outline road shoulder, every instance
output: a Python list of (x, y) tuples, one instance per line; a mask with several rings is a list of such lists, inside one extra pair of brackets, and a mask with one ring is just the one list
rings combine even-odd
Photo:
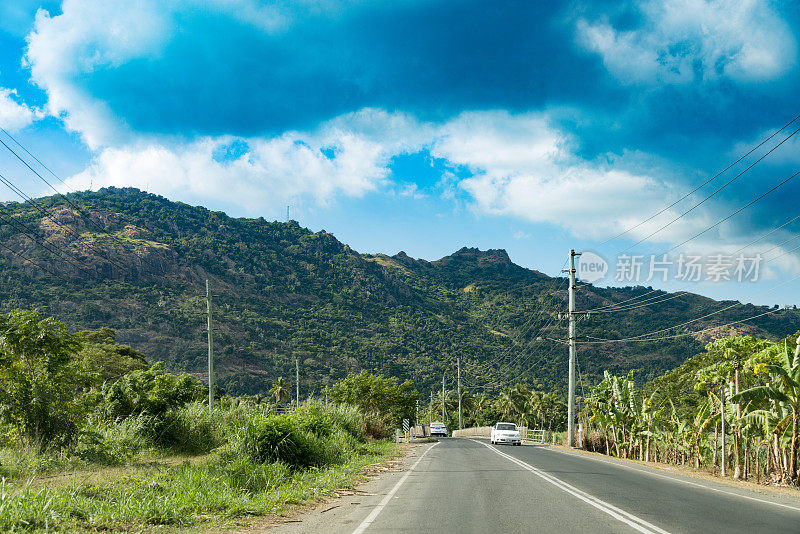
[(244, 533), (298, 534), (311, 532), (320, 533), (349, 532), (356, 528), (359, 524), (384, 497), (416, 461), (433, 443), (401, 444), (399, 456), (378, 464), (369, 466), (365, 472), (361, 483), (355, 484), (353, 488), (334, 492), (334, 495), (321, 501), (298, 507), (288, 514), (264, 519), (238, 531)]

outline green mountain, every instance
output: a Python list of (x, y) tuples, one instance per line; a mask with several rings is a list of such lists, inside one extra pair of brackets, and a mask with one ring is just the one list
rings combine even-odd
[[(547, 338), (564, 338), (567, 325), (554, 315), (566, 309), (567, 282), (515, 265), (503, 250), (462, 249), (437, 261), (416, 260), (401, 252), (393, 256), (359, 254), (327, 232), (312, 232), (296, 224), (237, 218), (130, 189), (109, 189), (0, 205), (0, 310), (35, 307), (78, 330), (114, 328), (117, 340), (174, 370), (184, 370), (203, 378), (207, 366), (205, 279), (212, 288), (216, 359), (220, 386), (233, 393), (265, 392), (277, 376), (293, 377), (295, 356), (300, 361), (302, 394), (319, 391), (325, 385), (361, 368), (414, 380), (423, 391), (440, 388), (443, 371), (451, 388), (457, 356), (461, 358), (464, 383), (472, 387), (495, 387), (516, 382), (562, 390), (566, 381), (566, 347)], [(799, 330), (798, 312), (786, 311), (745, 322), (720, 332), (664, 340), (657, 343), (581, 344), (579, 362), (582, 380), (588, 387), (606, 368), (618, 374), (633, 370), (640, 379), (649, 379), (675, 367), (699, 351), (710, 338), (737, 332), (777, 339)], [(735, 304), (687, 294), (653, 305), (617, 314), (594, 314), (579, 323), (579, 334), (603, 338), (621, 338), (665, 328)], [(651, 288), (606, 289), (583, 285), (577, 295), (578, 310), (595, 308), (648, 292)], [(764, 306), (740, 305), (686, 327), (687, 332), (763, 314)]]

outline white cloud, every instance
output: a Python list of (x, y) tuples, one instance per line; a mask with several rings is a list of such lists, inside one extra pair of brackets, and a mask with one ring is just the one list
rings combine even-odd
[(28, 106), (18, 101), (17, 94), (15, 90), (0, 87), (0, 126), (7, 130), (14, 131), (18, 131), (27, 127), (37, 120), (41, 119), (43, 115), (42, 111)]
[(234, 159), (219, 161), (214, 154), (234, 139), (228, 137), (200, 139), (190, 143), (171, 146), (156, 143), (103, 149), (87, 169), (68, 180), (69, 186), (76, 189), (109, 186), (134, 186), (176, 198), (197, 197), (213, 199), (241, 206), (253, 213), (297, 199), (308, 198), (321, 205), (340, 195), (357, 197), (377, 188), (388, 175), (388, 156), (380, 146), (356, 135), (344, 135), (336, 140), (335, 157), (329, 158), (321, 150), (332, 145), (316, 143), (308, 137), (293, 132), (271, 139), (248, 139), (249, 151)]
[(700, 79), (711, 79), (726, 77), (740, 82), (774, 80), (795, 66), (796, 54), (796, 41), (789, 26), (776, 11), (772, 3), (756, 0), (676, 0), (662, 1), (652, 0), (641, 5), (640, 10), (645, 20), (640, 29), (619, 31), (604, 17), (591, 21), (584, 18), (578, 20), (576, 26), (578, 42), (587, 49), (600, 55), (607, 69), (623, 82), (684, 83)]
[[(590, 162), (575, 155), (574, 139), (552, 126), (546, 113), (512, 115), (504, 111), (467, 112), (441, 124), (422, 123), (407, 115), (376, 109), (365, 109), (335, 118), (308, 132), (289, 132), (273, 138), (248, 138), (246, 152), (224, 161), (214, 155), (236, 139), (228, 136), (201, 138), (191, 142), (152, 140), (102, 149), (87, 169), (68, 180), (75, 189), (108, 186), (135, 186), (174, 198), (211, 198), (243, 207), (253, 213), (303, 199), (323, 205), (340, 196), (358, 197), (390, 183), (390, 162), (395, 156), (427, 149), (434, 158), (442, 159), (454, 167), (469, 169), (471, 176), (464, 178), (445, 170), (438, 187), (444, 200), (453, 200), (458, 191), (470, 194), (474, 211), (560, 225), (580, 237), (603, 238), (632, 226), (663, 206), (665, 199), (676, 196), (665, 179), (656, 179), (645, 170), (648, 156), (640, 154), (606, 155)], [(662, 240), (685, 235), (708, 222), (708, 217), (699, 214), (681, 221), (659, 236)], [(636, 230), (632, 235), (643, 237), (676, 214), (672, 210)], [(413, 185), (400, 183), (396, 194), (417, 199), (422, 193)]]

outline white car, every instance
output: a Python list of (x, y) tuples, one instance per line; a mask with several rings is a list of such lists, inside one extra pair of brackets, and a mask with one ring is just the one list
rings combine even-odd
[(430, 432), (431, 436), (442, 436), (447, 437), (447, 430), (446, 426), (443, 422), (439, 421), (434, 421), (430, 423)]
[(516, 445), (521, 445), (521, 435), (517, 427), (514, 423), (504, 422), (498, 422), (492, 427), (490, 439), (492, 444), (500, 444), (502, 443)]

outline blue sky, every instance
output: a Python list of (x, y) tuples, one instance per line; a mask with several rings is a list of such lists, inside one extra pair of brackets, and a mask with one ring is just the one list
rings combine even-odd
[[(128, 185), (235, 215), (282, 219), (289, 204), (294, 218), (312, 229), (326, 229), (361, 252), (396, 252), (434, 260), (463, 246), (506, 249), (516, 263), (557, 275), (569, 248), (592, 250), (611, 261), (612, 277), (617, 253), (644, 239), (625, 254), (660, 254), (718, 222), (799, 169), (800, 143), (792, 137), (741, 177), (661, 232), (651, 234), (707, 196), (800, 126), (799, 120), (719, 178), (649, 222), (608, 243), (598, 245), (676, 201), (797, 116), (799, 10), (784, 2), (683, 0), (630, 2), (575, 2), (371, 1), (145, 0), (123, 3), (88, 0), (44, 2), (0, 2), (0, 124), (43, 159), (73, 190)], [(767, 291), (800, 274), (793, 236), (800, 232), (800, 219), (743, 250), (749, 256), (765, 254), (758, 282), (641, 281), (648, 285), (761, 303), (792, 303), (800, 294), (800, 281)], [(800, 213), (794, 179), (740, 213), (670, 253), (709, 256), (732, 253)], [(31, 194), (46, 193), (8, 154), (1, 155), (0, 170)]]

